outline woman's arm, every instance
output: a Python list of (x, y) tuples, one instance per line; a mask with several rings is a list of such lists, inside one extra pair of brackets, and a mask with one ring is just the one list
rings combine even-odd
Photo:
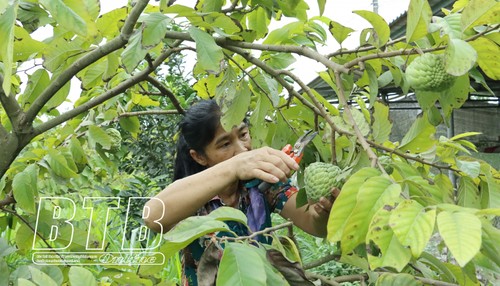
[(217, 195), (230, 194), (236, 190), (237, 184), (240, 180), (248, 180), (256, 178), (272, 183), (286, 181), (292, 170), (298, 170), (298, 165), (282, 151), (266, 147), (241, 153), (229, 159), (198, 173), (174, 182), (145, 204), (145, 222), (147, 226), (157, 232), (166, 232), (180, 221), (195, 214), (197, 210)]
[(327, 224), (331, 208), (334, 200), (339, 194), (340, 190), (335, 187), (332, 191), (332, 200), (322, 197), (317, 203), (311, 204), (307, 204), (299, 208), (296, 207), (297, 203), (296, 204), (297, 193), (291, 196), (285, 204), (280, 214), (286, 219), (290, 219), (294, 224), (309, 234), (319, 237), (326, 237), (327, 233)]

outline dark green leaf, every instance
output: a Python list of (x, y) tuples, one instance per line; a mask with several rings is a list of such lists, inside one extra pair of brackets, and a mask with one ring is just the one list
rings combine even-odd
[(224, 57), (221, 46), (220, 48), (216, 43), (212, 36), (196, 27), (192, 26), (189, 29), (189, 33), (196, 43), (197, 59), (197, 64), (203, 69), (215, 73), (220, 73), (220, 64)]
[(130, 39), (126, 48), (122, 51), (121, 57), (122, 63), (127, 71), (127, 72), (132, 73), (133, 71), (145, 57), (147, 53), (147, 49), (142, 45), (142, 30), (136, 30)]
[(52, 171), (57, 175), (63, 178), (72, 178), (77, 176), (77, 175), (68, 165), (68, 163), (66, 159), (61, 153), (54, 149), (50, 149), (49, 148), (48, 153), (45, 157), (45, 158), (49, 165)]

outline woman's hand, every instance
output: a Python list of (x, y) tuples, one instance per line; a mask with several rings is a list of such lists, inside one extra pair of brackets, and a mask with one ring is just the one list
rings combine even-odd
[(234, 170), (236, 178), (239, 180), (250, 180), (256, 178), (271, 183), (276, 183), (279, 181), (285, 182), (291, 174), (293, 170), (297, 170), (299, 167), (297, 163), (284, 152), (268, 147), (264, 147), (257, 149), (243, 152), (222, 163), (227, 163), (230, 168)]
[(311, 205), (310, 207), (312, 207), (315, 213), (315, 214), (312, 215), (317, 219), (324, 220), (324, 219), (328, 220), (329, 214), (335, 200), (339, 195), (340, 193), (340, 189), (333, 187), (329, 196), (323, 197), (320, 198), (319, 201)]

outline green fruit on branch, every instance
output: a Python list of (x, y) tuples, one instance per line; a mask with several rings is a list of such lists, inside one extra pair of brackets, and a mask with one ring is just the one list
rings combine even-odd
[(378, 159), (381, 164), (386, 172), (391, 175), (394, 169), (392, 166), (392, 161), (391, 157), (390, 157), (386, 155), (383, 155), (378, 158)]
[(456, 78), (456, 77), (446, 72), (443, 55), (439, 55), (427, 53), (418, 57), (410, 63), (406, 70), (406, 78), (411, 87), (416, 90), (427, 91), (432, 91), (439, 92), (447, 89), (452, 86)]
[(117, 129), (111, 128), (107, 128), (106, 131), (107, 135), (111, 138), (111, 142), (109, 150), (111, 153), (115, 153), (116, 152), (121, 148), (121, 144), (122, 138), (120, 133)]
[(337, 166), (329, 163), (321, 162), (314, 162), (307, 166), (304, 171), (304, 177), (305, 189), (308, 199), (313, 202), (317, 202), (322, 196), (326, 196), (330, 194), (333, 187), (342, 188), (342, 180), (339, 178), (343, 171)]

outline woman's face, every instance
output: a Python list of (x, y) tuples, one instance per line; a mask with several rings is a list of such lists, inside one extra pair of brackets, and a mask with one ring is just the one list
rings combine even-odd
[(244, 123), (241, 123), (238, 127), (233, 127), (231, 131), (227, 132), (219, 125), (213, 140), (205, 147), (205, 154), (202, 156), (205, 161), (202, 165), (209, 167), (226, 160), (240, 153), (251, 149), (251, 139), (248, 126)]

